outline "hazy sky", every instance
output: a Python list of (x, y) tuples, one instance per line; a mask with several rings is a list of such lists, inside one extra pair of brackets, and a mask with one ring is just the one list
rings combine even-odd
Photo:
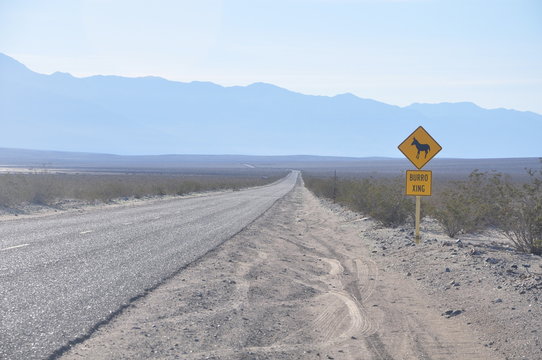
[(35, 71), (45, 73), (61, 71), (75, 75), (114, 74), (129, 76), (155, 75), (178, 81), (210, 81), (225, 85), (244, 85), (261, 81), (309, 94), (332, 95), (347, 92), (401, 106), (416, 102), (471, 101), (488, 108), (503, 107), (542, 113), (542, 0), (244, 0), (197, 0), (191, 1), (161, 0), (0, 0), (0, 51), (19, 60)]

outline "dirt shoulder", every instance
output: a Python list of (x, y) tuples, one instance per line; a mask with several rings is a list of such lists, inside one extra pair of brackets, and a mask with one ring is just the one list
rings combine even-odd
[(446, 312), (461, 312), (456, 316), (473, 331), (484, 346), (508, 359), (542, 359), (542, 257), (518, 252), (511, 247), (510, 242), (497, 231), (488, 231), (475, 235), (464, 235), (456, 239), (449, 239), (434, 220), (428, 219), (422, 222), (423, 242), (418, 245), (414, 245), (412, 229), (406, 227), (394, 229), (382, 228), (370, 220), (360, 221), (352, 212), (322, 200), (323, 204), (340, 216), (353, 218), (353, 222), (361, 222), (363, 238), (371, 252), (372, 257), (379, 265), (416, 282), (416, 288), (439, 304), (439, 308)]
[[(298, 186), (249, 227), (195, 263), (145, 297), (136, 301), (119, 316), (96, 331), (90, 339), (73, 347), (63, 359), (269, 359), (484, 359), (519, 358), (510, 349), (524, 350), (515, 340), (509, 349), (501, 345), (497, 334), (516, 340), (517, 326), (484, 326), (469, 301), (476, 301), (480, 295), (469, 295), (467, 291), (479, 292), (474, 276), (476, 270), (464, 269), (458, 259), (469, 249), (429, 244), (417, 247), (408, 245), (411, 241), (405, 229), (378, 229), (375, 224), (343, 209), (325, 206), (302, 186)], [(462, 272), (473, 278), (472, 287), (466, 282), (448, 289), (430, 283), (429, 270), (443, 277), (453, 273), (458, 282), (463, 282)], [(537, 303), (527, 314), (533, 319), (522, 325), (537, 330), (540, 326), (540, 307)], [(488, 313), (492, 309), (510, 323), (508, 312), (501, 309), (509, 300), (501, 296), (502, 304), (485, 303)], [(437, 258), (454, 248), (458, 253), (447, 266)], [(448, 310), (462, 310), (449, 316), (441, 315)], [(540, 358), (539, 353), (529, 352), (527, 358)], [(455, 303), (458, 298), (466, 298), (465, 303)], [(538, 333), (530, 333), (530, 341)]]

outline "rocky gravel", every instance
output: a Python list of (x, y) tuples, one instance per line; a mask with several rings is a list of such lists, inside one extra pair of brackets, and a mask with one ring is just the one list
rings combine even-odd
[(508, 240), (495, 229), (472, 235), (463, 234), (456, 239), (449, 238), (434, 219), (424, 219), (421, 224), (422, 242), (418, 245), (414, 244), (413, 226), (405, 226), (394, 229), (382, 227), (372, 220), (325, 200), (320, 200), (322, 204), (338, 215), (360, 225), (360, 234), (371, 250), (371, 257), (380, 265), (402, 274), (406, 278), (415, 278), (417, 288), (440, 303), (443, 317), (460, 319), (477, 333), (483, 345), (508, 359), (542, 359), (542, 257), (515, 251)]

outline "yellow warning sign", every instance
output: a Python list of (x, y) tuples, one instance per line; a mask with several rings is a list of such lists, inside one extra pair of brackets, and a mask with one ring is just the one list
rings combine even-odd
[(419, 169), (423, 168), (436, 154), (442, 150), (442, 148), (427, 132), (421, 125), (398, 146), (399, 150)]
[(432, 171), (414, 170), (407, 170), (406, 175), (406, 195), (419, 196), (431, 196), (432, 190)]

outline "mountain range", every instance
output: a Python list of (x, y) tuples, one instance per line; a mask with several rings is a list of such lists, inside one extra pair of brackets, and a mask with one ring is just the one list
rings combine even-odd
[(156, 77), (132, 78), (100, 75), (82, 78), (59, 72), (48, 75), (36, 73), (9, 56), (0, 53), (0, 146), (4, 148), (19, 148), (125, 154), (245, 154), (272, 155), (304, 154), (359, 157), (374, 156), (402, 157), (396, 146), (421, 124), (444, 148), (438, 157), (459, 158), (542, 157), (542, 115), (506, 109), (484, 109), (472, 103), (413, 104), (404, 108), (347, 94), (330, 97), (306, 95), (264, 83), (241, 86), (225, 87), (207, 82), (178, 82)]

